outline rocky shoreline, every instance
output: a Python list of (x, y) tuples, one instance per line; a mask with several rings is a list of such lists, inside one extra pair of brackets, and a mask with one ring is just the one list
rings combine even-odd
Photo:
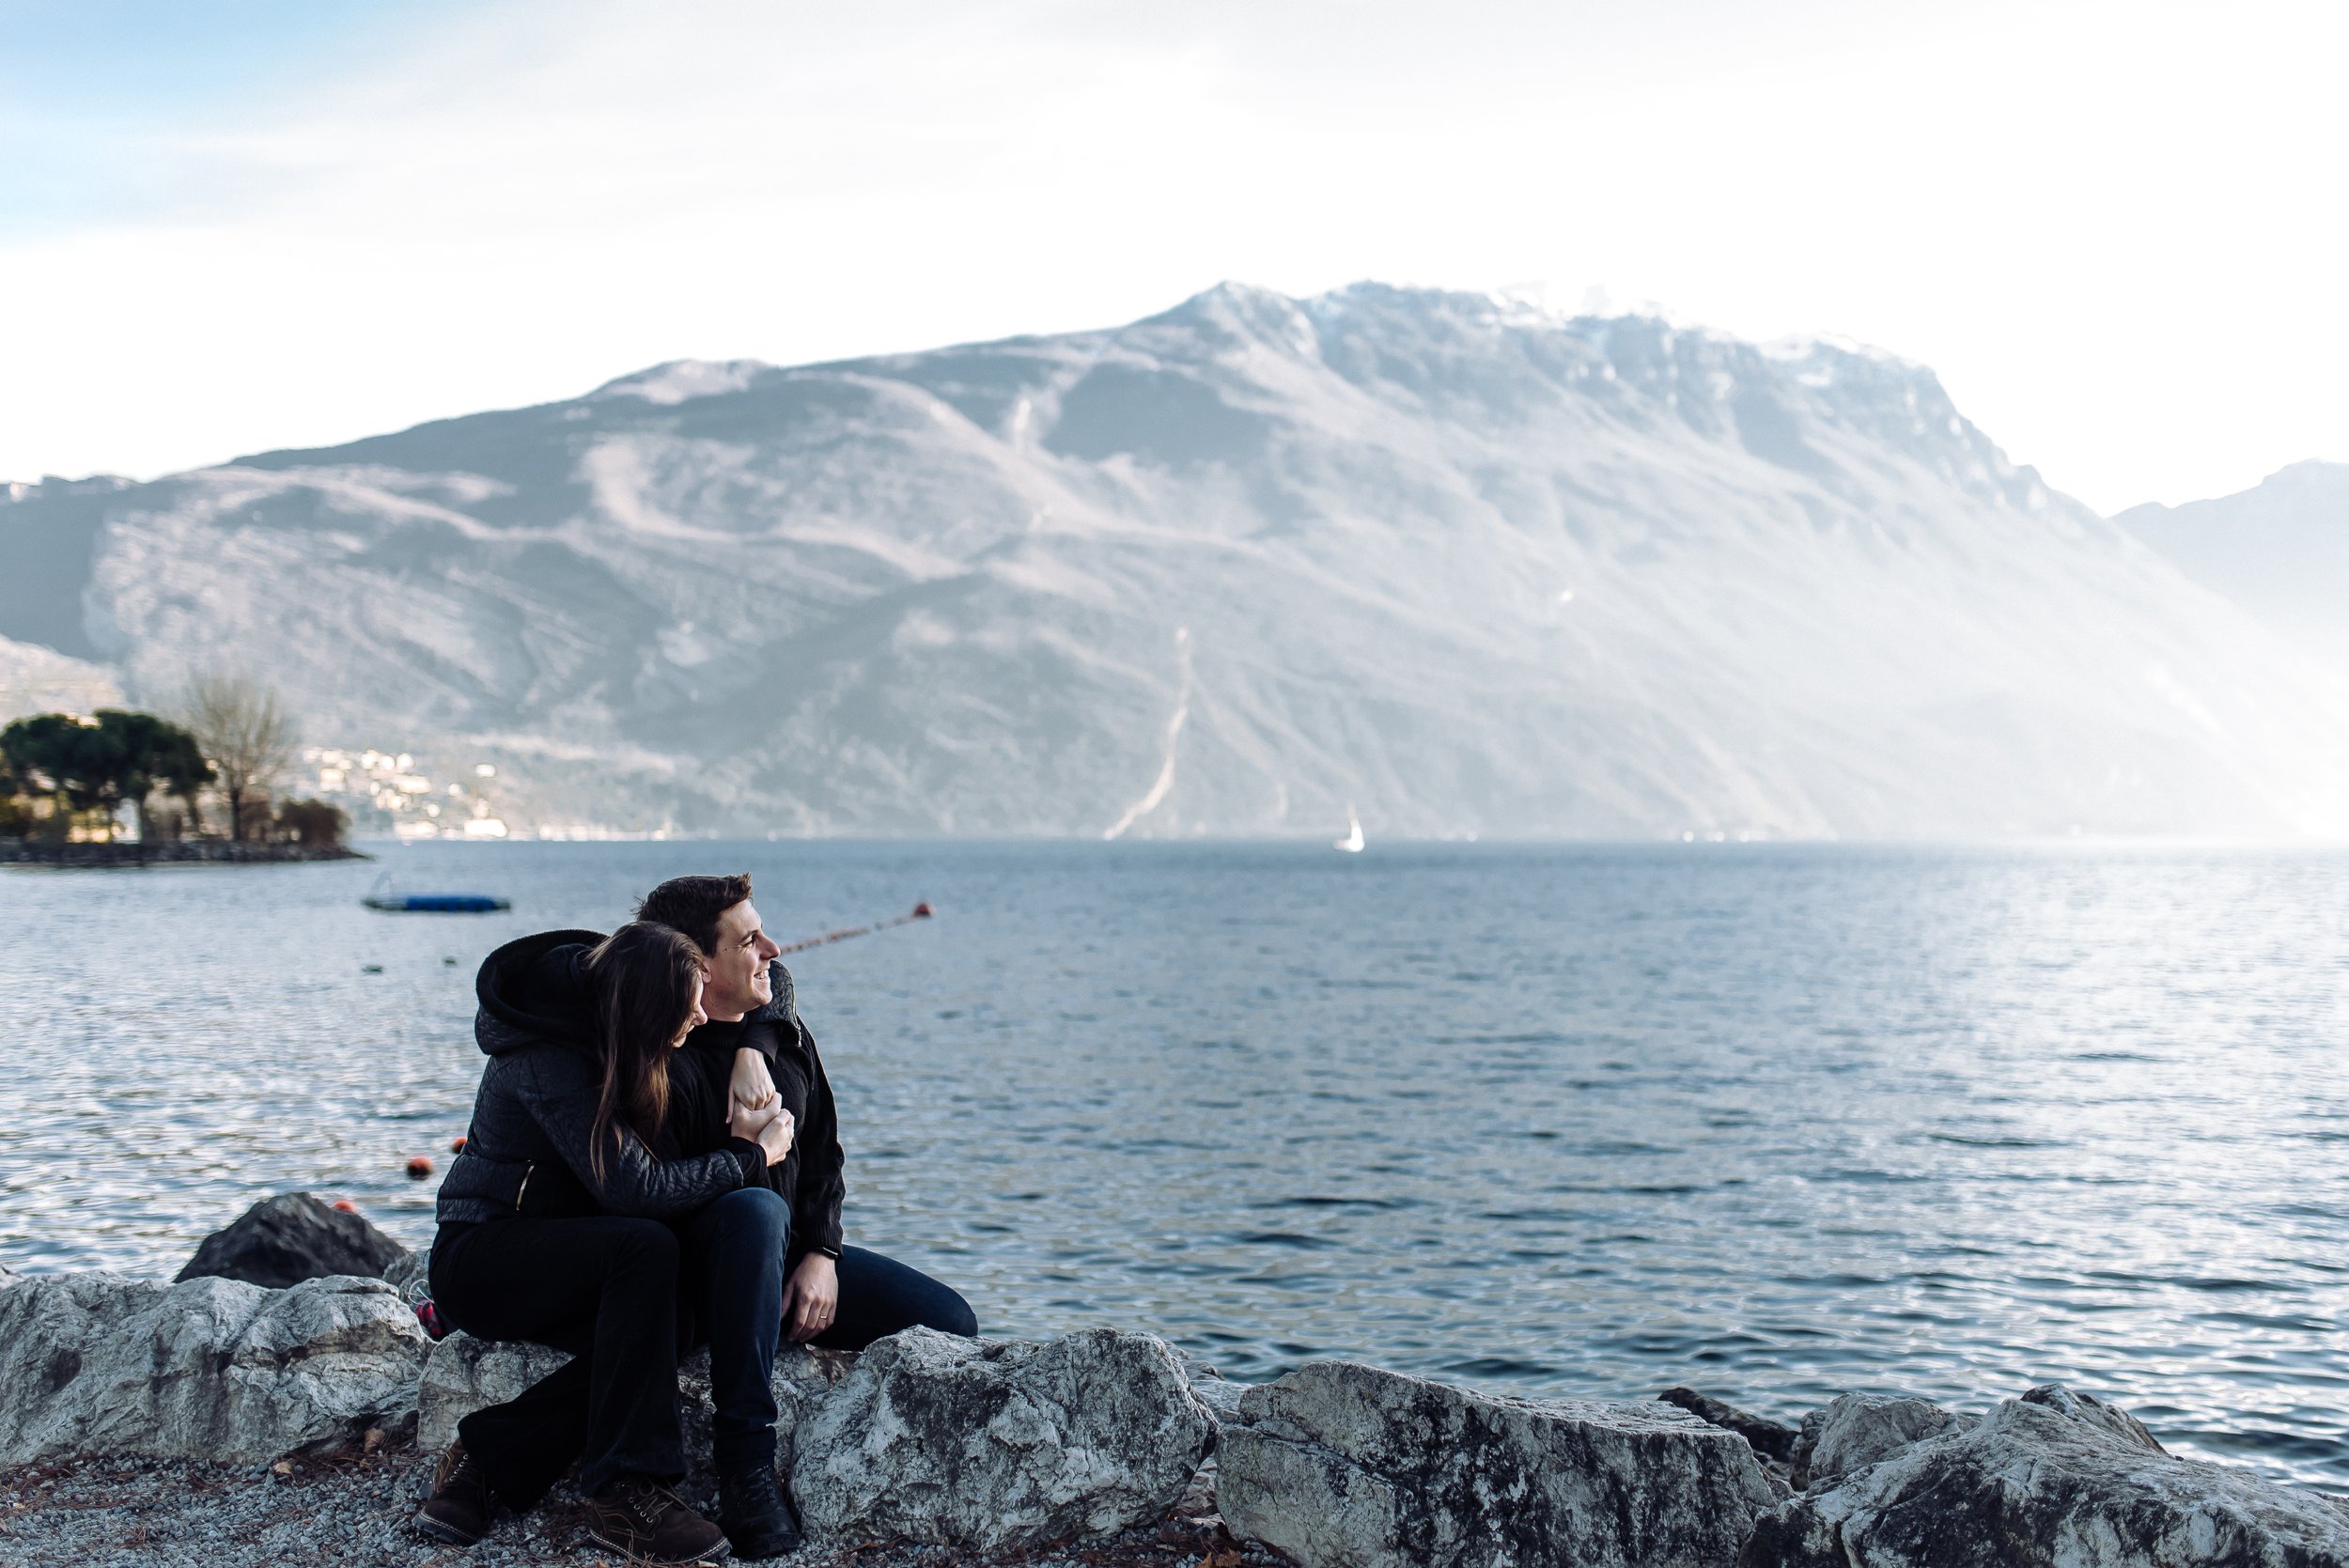
[[(2232, 1467), (2175, 1458), (2126, 1412), (2061, 1384), (2037, 1387), (1972, 1417), (1899, 1394), (1846, 1393), (1789, 1429), (1679, 1388), (1653, 1401), (1523, 1400), (1477, 1392), (1347, 1361), (1314, 1361), (1265, 1385), (1236, 1385), (1151, 1334), (1099, 1328), (1044, 1342), (959, 1339), (914, 1328), (857, 1354), (786, 1349), (774, 1371), (783, 1472), (809, 1529), (808, 1568), (943, 1568), (943, 1564), (1349, 1568), (1983, 1568), (1996, 1566), (2349, 1568), (2349, 1503)], [(325, 1274), (276, 1288), (206, 1273), (166, 1284), (98, 1274), (0, 1275), (0, 1555), (12, 1563), (594, 1563), (570, 1495), (562, 1493), (468, 1552), (434, 1547), (408, 1529), (437, 1452), (464, 1413), (515, 1393), (563, 1358), (544, 1347), (427, 1336), (412, 1307), (423, 1260), (381, 1246), (300, 1195), (263, 1205), (206, 1245), (211, 1265), (284, 1275), (303, 1238), (364, 1242), (371, 1274)], [(680, 1377), (690, 1452), (707, 1454), (709, 1408), (705, 1357)], [(711, 1478), (695, 1473), (681, 1490), (707, 1506)]]
[(265, 864), (373, 859), (368, 855), (344, 846), (314, 846), (194, 839), (122, 843), (52, 843), (36, 840), (0, 839), (0, 863), (94, 869), (136, 868), (165, 864)]

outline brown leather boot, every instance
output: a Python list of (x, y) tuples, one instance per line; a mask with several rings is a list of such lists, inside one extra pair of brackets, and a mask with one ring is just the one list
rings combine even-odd
[(466, 1452), (461, 1439), (452, 1441), (440, 1459), (433, 1477), (433, 1491), (413, 1522), (423, 1533), (448, 1544), (468, 1546), (476, 1543), (489, 1529), (495, 1506), (487, 1478), (476, 1461)]
[(689, 1508), (669, 1486), (642, 1477), (627, 1477), (607, 1485), (584, 1503), (590, 1539), (640, 1563), (665, 1568), (723, 1560), (732, 1550), (723, 1529)]

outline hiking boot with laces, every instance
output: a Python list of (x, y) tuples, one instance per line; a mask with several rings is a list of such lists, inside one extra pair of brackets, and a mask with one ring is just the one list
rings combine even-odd
[(723, 1529), (739, 1559), (761, 1559), (780, 1556), (796, 1550), (802, 1543), (801, 1531), (782, 1491), (771, 1464), (761, 1464), (720, 1475), (720, 1515)]
[(459, 1439), (451, 1442), (435, 1467), (432, 1493), (413, 1521), (423, 1533), (448, 1544), (468, 1546), (476, 1543), (489, 1529), (494, 1508), (490, 1486), (483, 1470)]
[(604, 1487), (583, 1504), (590, 1539), (640, 1563), (667, 1568), (726, 1559), (731, 1549), (723, 1531), (687, 1506), (669, 1486), (643, 1477), (626, 1477)]

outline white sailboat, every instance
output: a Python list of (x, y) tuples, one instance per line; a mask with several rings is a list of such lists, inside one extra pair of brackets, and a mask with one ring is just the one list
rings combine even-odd
[(1333, 847), (1341, 851), (1350, 853), (1361, 853), (1365, 846), (1363, 831), (1358, 816), (1352, 804), (1348, 802), (1347, 809), (1349, 830), (1346, 837), (1333, 842)]

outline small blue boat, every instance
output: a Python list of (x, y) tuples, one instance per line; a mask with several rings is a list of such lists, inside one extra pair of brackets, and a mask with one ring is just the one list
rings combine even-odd
[(487, 913), (508, 910), (511, 907), (510, 900), (485, 894), (450, 893), (401, 893), (391, 888), (387, 875), (381, 878), (363, 899), (363, 904), (369, 908), (389, 912)]

